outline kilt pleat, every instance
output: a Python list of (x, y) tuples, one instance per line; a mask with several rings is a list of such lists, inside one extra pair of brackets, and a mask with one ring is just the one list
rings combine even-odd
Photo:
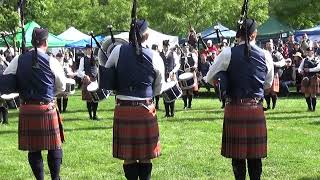
[(275, 92), (279, 92), (280, 86), (279, 74), (277, 73), (275, 73), (273, 81), (271, 88), (271, 91)]
[(20, 107), (19, 120), (18, 133), (19, 149), (22, 150), (32, 151), (47, 150), (53, 150), (60, 149), (62, 144), (63, 131), (59, 125), (62, 122), (59, 122), (59, 115), (54, 104), (52, 103), (46, 105), (21, 105)]
[(87, 89), (87, 86), (91, 83), (89, 82), (87, 83), (83, 82), (81, 87), (82, 91), (82, 100), (92, 102), (90, 101), (94, 101), (93, 100), (92, 96)]
[(263, 110), (262, 105), (243, 105), (227, 104), (225, 108), (223, 128), (222, 143), (221, 153), (224, 157), (231, 158), (240, 159), (259, 158), (263, 158), (267, 156), (267, 131), (265, 118)]
[(315, 75), (316, 76), (312, 76), (309, 81), (310, 81), (309, 86), (304, 86), (301, 82), (301, 92), (307, 94), (319, 94), (320, 92), (320, 79)]
[(160, 154), (161, 147), (160, 149), (159, 129), (154, 105), (149, 105), (148, 108), (150, 109), (140, 106), (116, 106), (114, 114), (113, 135), (113, 157), (118, 158), (124, 160), (143, 160), (157, 158)]

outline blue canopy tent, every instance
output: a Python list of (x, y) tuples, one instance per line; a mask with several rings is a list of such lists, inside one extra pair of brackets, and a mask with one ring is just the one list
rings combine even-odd
[(221, 36), (225, 38), (232, 38), (236, 36), (236, 32), (224, 26), (219, 23), (216, 25), (212, 26), (208, 28), (202, 32), (201, 33), (201, 37), (202, 35), (203, 39), (215, 39), (217, 38), (216, 29), (219, 29), (221, 33), (222, 34), (218, 34)]
[[(88, 39), (84, 39), (77, 41), (66, 44), (65, 47), (70, 48), (85, 48), (87, 44), (91, 44), (91, 38), (86, 38)], [(102, 42), (104, 40), (105, 36), (99, 35), (101, 36), (96, 36), (96, 38), (98, 42)], [(92, 45), (93, 47), (97, 47), (97, 46), (94, 40), (92, 38)]]
[(300, 40), (305, 33), (307, 34), (310, 39), (314, 41), (315, 40), (320, 41), (320, 25), (317, 26), (312, 28), (311, 28), (300, 30), (295, 32), (295, 36), (297, 40)]

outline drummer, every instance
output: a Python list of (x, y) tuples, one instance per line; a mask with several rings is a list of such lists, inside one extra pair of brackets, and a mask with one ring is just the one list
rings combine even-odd
[[(177, 81), (176, 74), (179, 69), (180, 65), (179, 58), (177, 54), (173, 49), (169, 50), (169, 45), (170, 47), (169, 40), (164, 40), (163, 43), (163, 49), (161, 53), (160, 51), (160, 55), (163, 60), (165, 68), (165, 80), (166, 82)], [(166, 115), (165, 113), (165, 117), (174, 117), (174, 111), (175, 101), (169, 103), (164, 100), (165, 109)], [(169, 112), (170, 110), (170, 114)]]
[(88, 90), (87, 91), (87, 86), (92, 82), (96, 81), (98, 76), (98, 69), (96, 63), (96, 61), (92, 53), (92, 49), (91, 45), (87, 44), (86, 47), (86, 56), (80, 59), (80, 63), (77, 76), (81, 78), (82, 80), (82, 100), (86, 101), (87, 103), (87, 108), (89, 115), (90, 119), (95, 120), (99, 120), (96, 114), (96, 113), (98, 106), (98, 102), (94, 102), (92, 97)]
[[(180, 71), (186, 73), (186, 72), (190, 72), (193, 73), (194, 80), (195, 78), (196, 74), (195, 70), (196, 70), (198, 65), (197, 60), (197, 55), (194, 53), (189, 51), (189, 45), (186, 43), (184, 43), (182, 49), (182, 51), (180, 63)], [(194, 86), (188, 89), (183, 89), (183, 93), (182, 97), (184, 102), (184, 109), (191, 108), (193, 96)], [(197, 86), (196, 82), (198, 82), (195, 80), (195, 85)]]
[[(65, 57), (64, 59), (62, 52), (61, 54), (60, 52), (56, 54), (56, 58), (60, 63), (64, 70), (64, 71), (66, 78), (72, 78), (78, 73), (73, 73), (68, 61), (65, 61)], [(68, 93), (64, 92), (57, 95), (57, 105), (60, 112), (66, 112), (67, 107), (68, 103)]]

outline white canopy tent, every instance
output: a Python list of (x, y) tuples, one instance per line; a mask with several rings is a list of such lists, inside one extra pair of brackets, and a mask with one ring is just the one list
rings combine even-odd
[[(179, 40), (178, 41), (178, 36), (173, 36), (164, 34), (156, 31), (150, 28), (149, 29), (149, 35), (148, 39), (145, 44), (150, 48), (151, 48), (153, 44), (159, 45), (158, 46), (160, 50), (162, 47), (162, 42), (165, 40), (169, 40), (171, 46), (178, 44)], [(129, 37), (129, 33), (127, 32), (123, 32), (114, 36), (115, 38), (119, 38), (124, 39), (128, 41)], [(111, 36), (107, 36), (106, 39), (109, 39), (110, 37)]]
[(83, 39), (87, 39), (91, 37), (90, 36), (86, 34), (85, 34), (73, 27), (71, 27), (64, 32), (59, 35), (58, 34), (58, 38), (68, 41), (78, 41)]

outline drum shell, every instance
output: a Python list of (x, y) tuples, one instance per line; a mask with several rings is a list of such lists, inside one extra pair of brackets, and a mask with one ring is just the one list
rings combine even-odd
[(173, 84), (175, 85), (163, 91), (162, 95), (165, 102), (169, 103), (174, 101), (179, 98), (182, 94), (182, 91), (178, 84), (178, 83), (175, 84)]

